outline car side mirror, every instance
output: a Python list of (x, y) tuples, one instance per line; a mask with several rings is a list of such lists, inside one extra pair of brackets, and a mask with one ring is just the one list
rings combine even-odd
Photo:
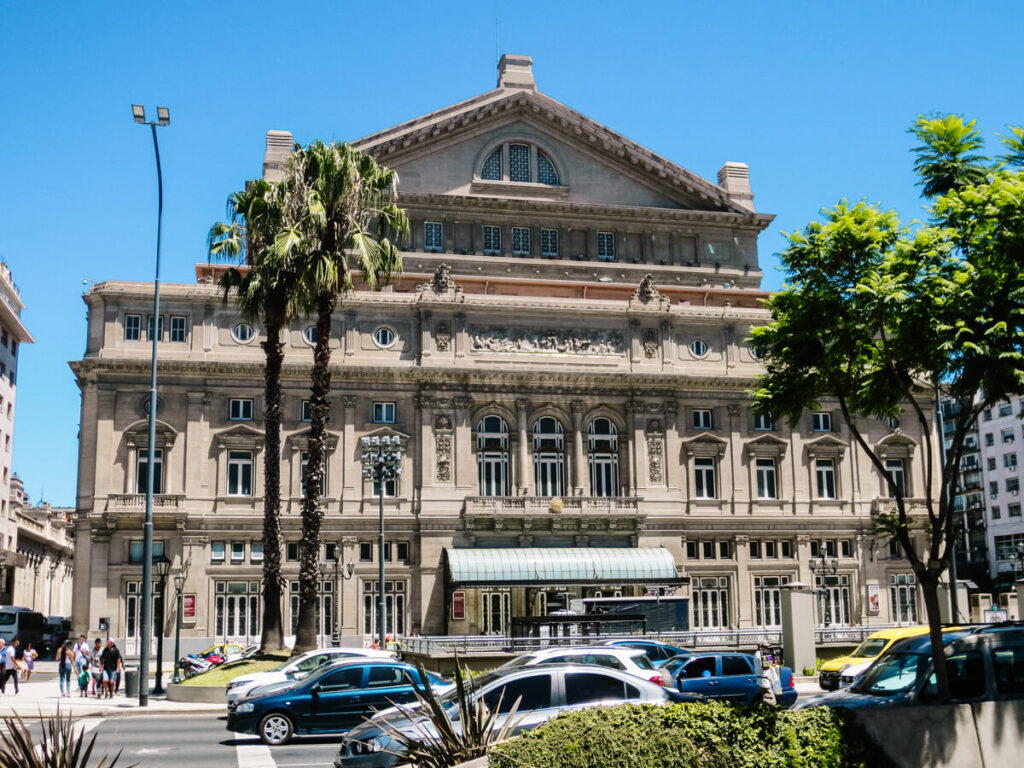
[(318, 695), (322, 690), (322, 685), (318, 683), (313, 685), (309, 692), (314, 695)]

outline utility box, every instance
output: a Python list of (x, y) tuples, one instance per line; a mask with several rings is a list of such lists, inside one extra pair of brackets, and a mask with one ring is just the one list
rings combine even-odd
[(802, 674), (805, 668), (815, 669), (817, 660), (815, 638), (815, 592), (809, 585), (794, 582), (782, 587), (781, 596), (783, 643), (783, 657), (785, 665), (793, 669), (794, 674)]
[(970, 596), (970, 621), (973, 623), (983, 623), (985, 620), (985, 611), (990, 610), (993, 605), (993, 599), (991, 593), (976, 593)]
[(951, 591), (948, 583), (941, 583), (938, 587), (938, 595), (940, 619), (942, 624), (962, 624), (969, 623), (970, 608), (969, 604), (968, 581), (958, 580), (957, 599), (958, 616), (953, 616), (951, 601)]
[(124, 668), (125, 696), (130, 699), (139, 697), (139, 668)]

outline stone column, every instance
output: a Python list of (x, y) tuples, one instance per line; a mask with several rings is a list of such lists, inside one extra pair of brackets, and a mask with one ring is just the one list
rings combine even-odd
[(813, 590), (806, 583), (794, 582), (782, 587), (781, 594), (783, 649), (784, 665), (791, 667), (795, 675), (802, 674), (803, 668), (814, 668), (816, 664), (816, 652), (814, 628), (815, 603)]
[[(475, 449), (471, 443), (473, 426), (469, 423), (472, 400), (468, 397), (454, 397), (453, 402), (455, 409), (455, 439), (454, 452), (455, 456), (475, 455)], [(477, 489), (475, 463), (455, 460), (454, 475), (456, 486), (466, 489)]]
[(573, 466), (572, 473), (573, 495), (580, 496), (584, 495), (584, 478), (588, 476), (586, 455), (584, 450), (582, 416), (584, 404), (582, 400), (574, 400), (570, 403), (573, 425)]
[(638, 424), (637, 412), (642, 409), (643, 403), (639, 401), (628, 401), (627, 406), (627, 429), (629, 433), (630, 448), (629, 453), (629, 468), (633, 490), (632, 495), (638, 495), (641, 488), (648, 486), (645, 475), (642, 471), (644, 462), (642, 454), (644, 439), (642, 424)]
[(741, 412), (740, 406), (734, 402), (727, 406), (729, 425), (729, 486), (731, 492), (728, 500), (730, 513), (735, 514), (737, 507), (748, 509), (749, 496), (747, 483), (742, 481), (747, 474), (741, 471), (743, 445), (741, 440), (735, 438), (740, 434), (739, 423)]
[(681, 442), (677, 422), (678, 402), (674, 400), (667, 400), (662, 402), (661, 409), (664, 421), (664, 455), (666, 484), (669, 491), (680, 492), (682, 485), (680, 456), (681, 452)]
[(358, 349), (358, 329), (356, 319), (358, 314), (353, 310), (349, 310), (344, 313), (344, 352), (345, 356), (350, 356), (355, 355)]
[(431, 337), (432, 333), (431, 322), (432, 316), (430, 311), (421, 309), (418, 313), (419, 331), (419, 354), (420, 360), (430, 356), (432, 347)]
[(516, 401), (518, 445), (518, 472), (517, 483), (512, 487), (516, 489), (517, 495), (532, 495), (534, 486), (532, 469), (529, 459), (530, 454), (527, 427), (527, 401), (521, 399)]
[(342, 471), (342, 482), (345, 493), (343, 497), (356, 501), (361, 498), (361, 486), (362, 482), (361, 467), (355, 432), (355, 407), (357, 398), (351, 394), (342, 397), (344, 410), (343, 434), (340, 448), (341, 458), (339, 465)]
[(677, 354), (675, 338), (670, 319), (665, 319), (659, 324), (662, 359), (661, 363), (663, 368), (667, 368), (674, 367), (674, 362)]
[(741, 629), (754, 627), (754, 613), (752, 603), (752, 582), (749, 571), (749, 536), (745, 534), (737, 534), (734, 538), (734, 555), (737, 568), (736, 610), (736, 626)]

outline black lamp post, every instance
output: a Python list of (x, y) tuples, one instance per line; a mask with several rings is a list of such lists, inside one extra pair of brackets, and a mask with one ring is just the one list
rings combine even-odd
[[(164, 555), (153, 558), (152, 565), (159, 579), (160, 609), (158, 613), (159, 623), (156, 628), (157, 636), (156, 676), (153, 691), (154, 696), (165, 693), (162, 683), (162, 663), (163, 647), (166, 580), (172, 562)], [(141, 669), (142, 675), (149, 672), (145, 669)], [(142, 684), (147, 686), (147, 682), (143, 680)]]
[(333, 574), (334, 586), (334, 620), (332, 628), (332, 645), (337, 647), (340, 643), (340, 582), (343, 577), (346, 581), (354, 576), (354, 563), (350, 560), (345, 567), (345, 572), (342, 571), (340, 560), (334, 559), (319, 564), (319, 570), (322, 579)]
[(176, 590), (176, 615), (175, 638), (174, 663), (174, 671), (172, 683), (177, 684), (181, 682), (179, 661), (180, 657), (180, 633), (183, 616), (183, 590), (185, 578), (184, 570), (180, 570), (174, 577), (174, 581)]
[(398, 435), (365, 436), (361, 440), (363, 452), (361, 456), (364, 477), (372, 480), (377, 486), (379, 498), (379, 544), (378, 548), (379, 572), (377, 626), (379, 647), (386, 650), (385, 613), (386, 608), (384, 555), (385, 551), (384, 510), (384, 499), (387, 482), (398, 478), (402, 472), (401, 462), (402, 456), (401, 440)]
[(826, 576), (836, 574), (838, 570), (838, 559), (834, 557), (830, 559), (827, 556), (827, 544), (823, 540), (819, 545), (819, 557), (811, 558), (809, 564), (812, 574), (822, 576), (822, 588), (819, 592), (819, 596), (824, 593), (825, 598), (824, 602), (823, 621), (826, 627), (831, 624), (831, 600), (824, 580)]
[[(151, 333), (152, 354), (151, 359), (151, 382), (148, 413), (149, 418), (145, 514), (143, 528), (143, 553), (142, 612), (140, 626), (140, 670), (142, 675), (148, 675), (149, 652), (152, 612), (152, 544), (155, 453), (155, 434), (157, 403), (157, 342), (160, 335), (159, 294), (160, 258), (162, 227), (162, 175), (156, 127), (169, 125), (169, 111), (167, 107), (157, 107), (157, 121), (146, 121), (144, 106), (135, 104), (132, 107), (134, 122), (151, 127), (157, 169), (158, 191), (158, 217), (153, 319)], [(139, 706), (148, 706), (148, 687), (145, 676), (139, 688)]]

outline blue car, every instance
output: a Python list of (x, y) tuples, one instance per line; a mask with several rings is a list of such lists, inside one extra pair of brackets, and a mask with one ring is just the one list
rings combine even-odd
[[(711, 699), (750, 705), (758, 703), (761, 697), (761, 686), (753, 655), (736, 653), (696, 654), (675, 670), (675, 678), (678, 689), (683, 693), (699, 694)], [(782, 694), (776, 694), (777, 705), (787, 708), (796, 703), (797, 693), (793, 685), (793, 673), (789, 667), (781, 667)]]
[(642, 650), (655, 667), (659, 667), (672, 657), (680, 655), (689, 655), (693, 653), (685, 649), (660, 642), (651, 640), (635, 640), (628, 639), (608, 641), (607, 646), (623, 646)]
[(297, 682), (289, 684), (273, 683), (262, 690), (257, 689), (228, 713), (227, 730), (239, 733), (256, 733), (265, 744), (273, 746), (288, 743), (296, 733), (331, 733), (344, 732), (358, 725), (376, 712), (396, 704), (414, 700), (416, 689), (423, 690), (425, 682), (435, 688), (446, 686), (445, 680), (427, 672), (427, 680), (423, 681), (415, 667), (402, 662), (359, 658), (328, 665)]

